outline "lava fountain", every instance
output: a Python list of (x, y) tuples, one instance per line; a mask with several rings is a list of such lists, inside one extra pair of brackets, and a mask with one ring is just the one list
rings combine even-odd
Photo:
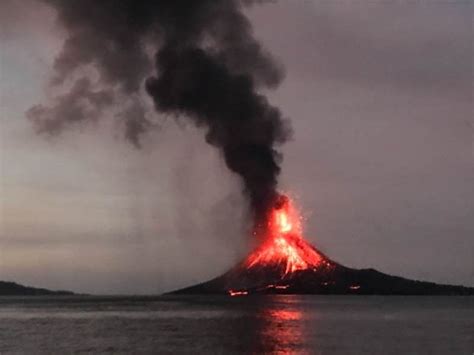
[(259, 228), (255, 234), (261, 242), (240, 264), (226, 274), (228, 288), (227, 293), (232, 296), (248, 295), (250, 289), (252, 293), (259, 292), (273, 292), (282, 293), (292, 288), (294, 281), (301, 275), (309, 273), (328, 274), (337, 264), (333, 262), (306, 241), (303, 236), (302, 229), (302, 219), (292, 200), (287, 195), (279, 195), (271, 211), (269, 211), (265, 228)]
[(276, 204), (270, 214), (267, 228), (265, 230), (262, 244), (247, 257), (244, 264), (247, 269), (251, 269), (257, 267), (268, 266), (280, 268), (282, 279), (298, 271), (309, 269), (316, 269), (324, 265), (328, 264), (325, 257), (309, 244), (304, 239), (302, 235), (301, 218), (289, 197), (280, 195)]

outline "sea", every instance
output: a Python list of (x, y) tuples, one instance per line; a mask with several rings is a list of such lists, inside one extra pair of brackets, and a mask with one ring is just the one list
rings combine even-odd
[(0, 297), (0, 354), (69, 354), (73, 353), (150, 354), (395, 354), (474, 354), (474, 297), (376, 296), (321, 296), (251, 295), (238, 297), (216, 296), (98, 297), (94, 296), (34, 297)]

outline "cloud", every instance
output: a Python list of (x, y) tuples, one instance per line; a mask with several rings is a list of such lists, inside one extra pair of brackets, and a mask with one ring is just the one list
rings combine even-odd
[[(279, 2), (261, 9), (257, 8), (252, 9), (253, 20), (257, 23), (262, 23), (265, 18), (273, 18), (268, 25), (263, 24), (261, 29), (266, 40), (282, 49), (277, 52), (288, 66), (294, 65), (300, 78), (309, 77), (332, 81), (339, 80), (356, 85), (397, 87), (401, 90), (418, 91), (428, 90), (461, 97), (466, 100), (470, 96), (471, 79), (468, 73), (472, 73), (472, 47), (471, 8), (468, 1), (448, 2), (376, 2), (323, 1), (319, 2)], [(278, 31), (286, 35), (269, 37), (273, 29), (273, 24), (278, 24)]]

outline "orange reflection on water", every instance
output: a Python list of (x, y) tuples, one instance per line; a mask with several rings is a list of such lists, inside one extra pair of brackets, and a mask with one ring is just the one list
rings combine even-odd
[(258, 338), (258, 352), (284, 354), (305, 353), (304, 348), (303, 315), (301, 311), (290, 302), (277, 302), (269, 307), (261, 310), (259, 317), (260, 320), (257, 338)]
[(303, 317), (300, 311), (296, 310), (288, 310), (281, 309), (277, 310), (270, 310), (269, 312), (269, 316), (273, 319), (277, 321), (299, 320)]

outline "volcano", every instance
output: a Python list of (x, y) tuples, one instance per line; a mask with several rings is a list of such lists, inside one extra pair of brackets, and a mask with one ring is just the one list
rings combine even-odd
[(226, 294), (232, 296), (241, 296), (255, 294), (360, 294), (371, 295), (375, 294), (386, 295), (474, 295), (474, 288), (450, 285), (442, 285), (434, 283), (411, 280), (400, 277), (385, 274), (373, 269), (355, 269), (344, 266), (332, 260), (302, 238), (301, 218), (288, 197), (281, 195), (269, 215), (267, 225), (263, 232), (257, 233), (262, 241), (246, 258), (224, 274), (209, 281), (172, 292), (170, 294)]

